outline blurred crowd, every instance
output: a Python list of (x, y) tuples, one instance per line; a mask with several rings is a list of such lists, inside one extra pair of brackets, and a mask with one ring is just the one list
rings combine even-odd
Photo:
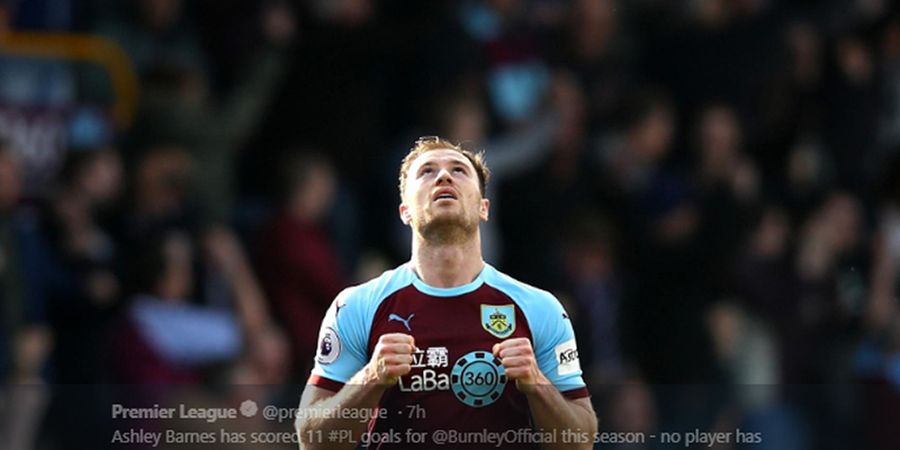
[[(900, 6), (888, 0), (448, 0), (419, 2), (392, 0), (133, 0), (0, 0), (0, 377), (14, 385), (171, 384), (194, 386), (267, 386), (287, 404), (296, 403), (315, 353), (319, 320), (338, 291), (408, 260), (410, 231), (396, 217), (398, 163), (417, 136), (436, 134), (484, 153), (491, 170), (492, 220), (482, 227), (486, 260), (510, 275), (553, 292), (563, 301), (576, 327), (582, 363), (603, 430), (636, 431), (753, 429), (764, 433), (763, 449), (899, 448), (900, 439), (900, 318), (896, 289), (900, 280)], [(122, 48), (139, 85), (133, 120), (124, 124), (109, 114), (117, 97), (109, 76), (82, 61), (5, 50), (10, 37), (27, 33), (74, 33), (102, 38)], [(79, 417), (55, 397), (31, 391), (20, 400), (34, 414), (16, 413), (16, 441), (26, 449), (47, 421), (64, 435), (62, 423), (40, 417)]]

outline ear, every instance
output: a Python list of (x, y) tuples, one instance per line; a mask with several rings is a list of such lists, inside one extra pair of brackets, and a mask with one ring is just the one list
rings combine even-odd
[(490, 204), (490, 200), (486, 199), (487, 198), (482, 198), (480, 203), (479, 212), (479, 216), (482, 221), (488, 221), (489, 217)]
[(410, 225), (412, 218), (408, 206), (403, 203), (402, 202), (399, 206), (398, 210), (401, 221), (406, 225)]

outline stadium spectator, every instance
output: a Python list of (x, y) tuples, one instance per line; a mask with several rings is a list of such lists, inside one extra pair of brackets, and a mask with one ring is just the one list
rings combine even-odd
[(114, 207), (122, 190), (122, 168), (118, 154), (113, 148), (69, 153), (61, 178), (60, 186), (44, 208), (41, 227), (48, 246), (47, 263), (42, 274), (48, 301), (49, 317), (57, 339), (54, 355), (55, 381), (62, 383), (85, 383), (105, 379), (104, 366), (105, 354), (99, 350), (105, 348), (106, 331), (121, 295), (118, 268), (119, 256), (117, 246), (105, 222)]
[(0, 267), (0, 294), (3, 298), (1, 338), (0, 343), (3, 379), (21, 382), (41, 382), (44, 378), (45, 361), (49, 353), (53, 338), (47, 325), (46, 298), (42, 285), (41, 272), (45, 262), (45, 245), (33, 213), (20, 208), (20, 197), (23, 188), (21, 167), (17, 155), (8, 144), (0, 142), (0, 245), (3, 263)]
[[(41, 288), (45, 246), (33, 213), (20, 209), (20, 196), (23, 190), (23, 176), (18, 156), (9, 144), (0, 140), (0, 261), (0, 297), (2, 301), (0, 312), (0, 380), (10, 389), (4, 389), (3, 396), (17, 405), (17, 409), (8, 408), (0, 413), (0, 429), (11, 448), (26, 449), (35, 440), (51, 393), (42, 386), (47, 380), (47, 361), (53, 346), (54, 336), (46, 321), (46, 298)], [(33, 385), (33, 389), (25, 390), (14, 388), (21, 384)]]
[(825, 98), (823, 124), (823, 141), (829, 148), (829, 154), (833, 160), (838, 185), (845, 189), (851, 189), (864, 195), (864, 199), (869, 200), (871, 187), (867, 181), (871, 179), (875, 168), (878, 119), (879, 111), (883, 107), (872, 50), (863, 39), (853, 36), (843, 36), (838, 39), (833, 50), (834, 68), (826, 79), (825, 89), (828, 94)]
[(800, 21), (789, 23), (781, 33), (782, 45), (774, 47), (779, 50), (776, 62), (777, 69), (770, 74), (760, 95), (758, 109), (761, 116), (757, 140), (761, 143), (756, 150), (756, 156), (762, 171), (767, 176), (767, 184), (780, 188), (788, 175), (783, 171), (787, 166), (786, 158), (792, 148), (804, 140), (808, 141), (814, 138), (821, 126), (824, 95), (825, 59), (825, 38), (813, 23)]
[(752, 160), (743, 153), (743, 132), (736, 111), (727, 104), (712, 104), (703, 109), (697, 118), (696, 133), (696, 172), (693, 176), (697, 191), (697, 201), (701, 217), (698, 233), (704, 237), (703, 271), (708, 274), (709, 289), (718, 291), (718, 295), (725, 295), (732, 285), (730, 262), (735, 258), (747, 219), (746, 215), (749, 208), (758, 199), (761, 186), (758, 174)]
[(615, 232), (606, 218), (583, 212), (574, 214), (565, 234), (566, 288), (562, 291), (572, 298), (570, 308), (573, 324), (578, 335), (588, 337), (579, 349), (579, 356), (583, 365), (597, 383), (616, 381), (623, 375), (626, 361), (623, 361), (620, 335), (622, 291), (628, 288), (620, 277), (617, 265)]
[(332, 165), (322, 155), (293, 155), (282, 168), (284, 172), (282, 203), (271, 223), (264, 227), (259, 246), (259, 259), (260, 275), (271, 303), (272, 310), (289, 335), (294, 373), (304, 373), (310, 369), (316, 351), (318, 322), (333, 299), (345, 286), (347, 277), (340, 264), (329, 234), (326, 222), (333, 207), (337, 182)]
[[(551, 81), (549, 96), (558, 120), (545, 144), (544, 155), (534, 154), (527, 158), (538, 162), (530, 166), (520, 166), (518, 171), (504, 173), (507, 179), (493, 180), (499, 187), (499, 204), (503, 206), (496, 215), (504, 241), (503, 263), (511, 273), (554, 289), (561, 286), (563, 277), (563, 226), (580, 206), (592, 200), (592, 182), (589, 173), (593, 166), (592, 156), (587, 150), (587, 107), (582, 88), (568, 73), (558, 73)], [(525, 255), (542, 254), (545, 258), (535, 259)], [(541, 215), (531, 214), (535, 209), (543, 211)]]
[(629, 40), (623, 22), (623, 16), (627, 10), (621, 2), (614, 0), (581, 0), (573, 3), (568, 12), (568, 22), (557, 30), (564, 35), (555, 38), (553, 42), (559, 41), (559, 45), (545, 49), (552, 55), (550, 59), (565, 66), (578, 80), (583, 87), (590, 119), (590, 127), (601, 130), (610, 130), (613, 126), (616, 110), (620, 105), (623, 95), (632, 88), (633, 78), (634, 53), (629, 51), (632, 44)]
[[(185, 149), (177, 143), (164, 143), (153, 145), (144, 150), (129, 172), (129, 184), (128, 201), (123, 212), (119, 217), (116, 232), (120, 241), (138, 243), (169, 228), (179, 228), (196, 231), (200, 221), (195, 205), (197, 201), (190, 188), (195, 182), (196, 164)], [(127, 260), (132, 255), (126, 255)]]

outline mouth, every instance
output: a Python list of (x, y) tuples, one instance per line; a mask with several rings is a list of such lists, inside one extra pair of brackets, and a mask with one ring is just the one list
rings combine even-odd
[(432, 200), (435, 202), (445, 200), (458, 200), (457, 194), (451, 189), (441, 189), (436, 192), (433, 196)]

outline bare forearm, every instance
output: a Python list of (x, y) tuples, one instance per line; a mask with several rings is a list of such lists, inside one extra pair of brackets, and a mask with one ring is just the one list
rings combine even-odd
[(534, 391), (527, 394), (529, 405), (535, 424), (536, 429), (549, 431), (555, 429), (557, 437), (564, 430), (569, 430), (587, 438), (591, 442), (577, 443), (563, 443), (561, 439), (553, 443), (544, 444), (543, 448), (550, 450), (563, 449), (589, 449), (593, 447), (592, 439), (597, 429), (596, 416), (590, 407), (568, 400), (551, 384), (534, 386)]
[[(301, 449), (318, 450), (322, 449), (347, 450), (354, 449), (368, 426), (368, 421), (355, 418), (348, 419), (346, 414), (340, 414), (340, 410), (353, 409), (375, 409), (387, 387), (376, 383), (377, 378), (368, 367), (354, 376), (337, 394), (303, 409), (296, 422), (296, 427), (299, 437)], [(340, 442), (332, 442), (322, 437), (327, 437), (332, 430), (337, 430), (343, 438)], [(348, 415), (355, 417), (360, 415)]]

